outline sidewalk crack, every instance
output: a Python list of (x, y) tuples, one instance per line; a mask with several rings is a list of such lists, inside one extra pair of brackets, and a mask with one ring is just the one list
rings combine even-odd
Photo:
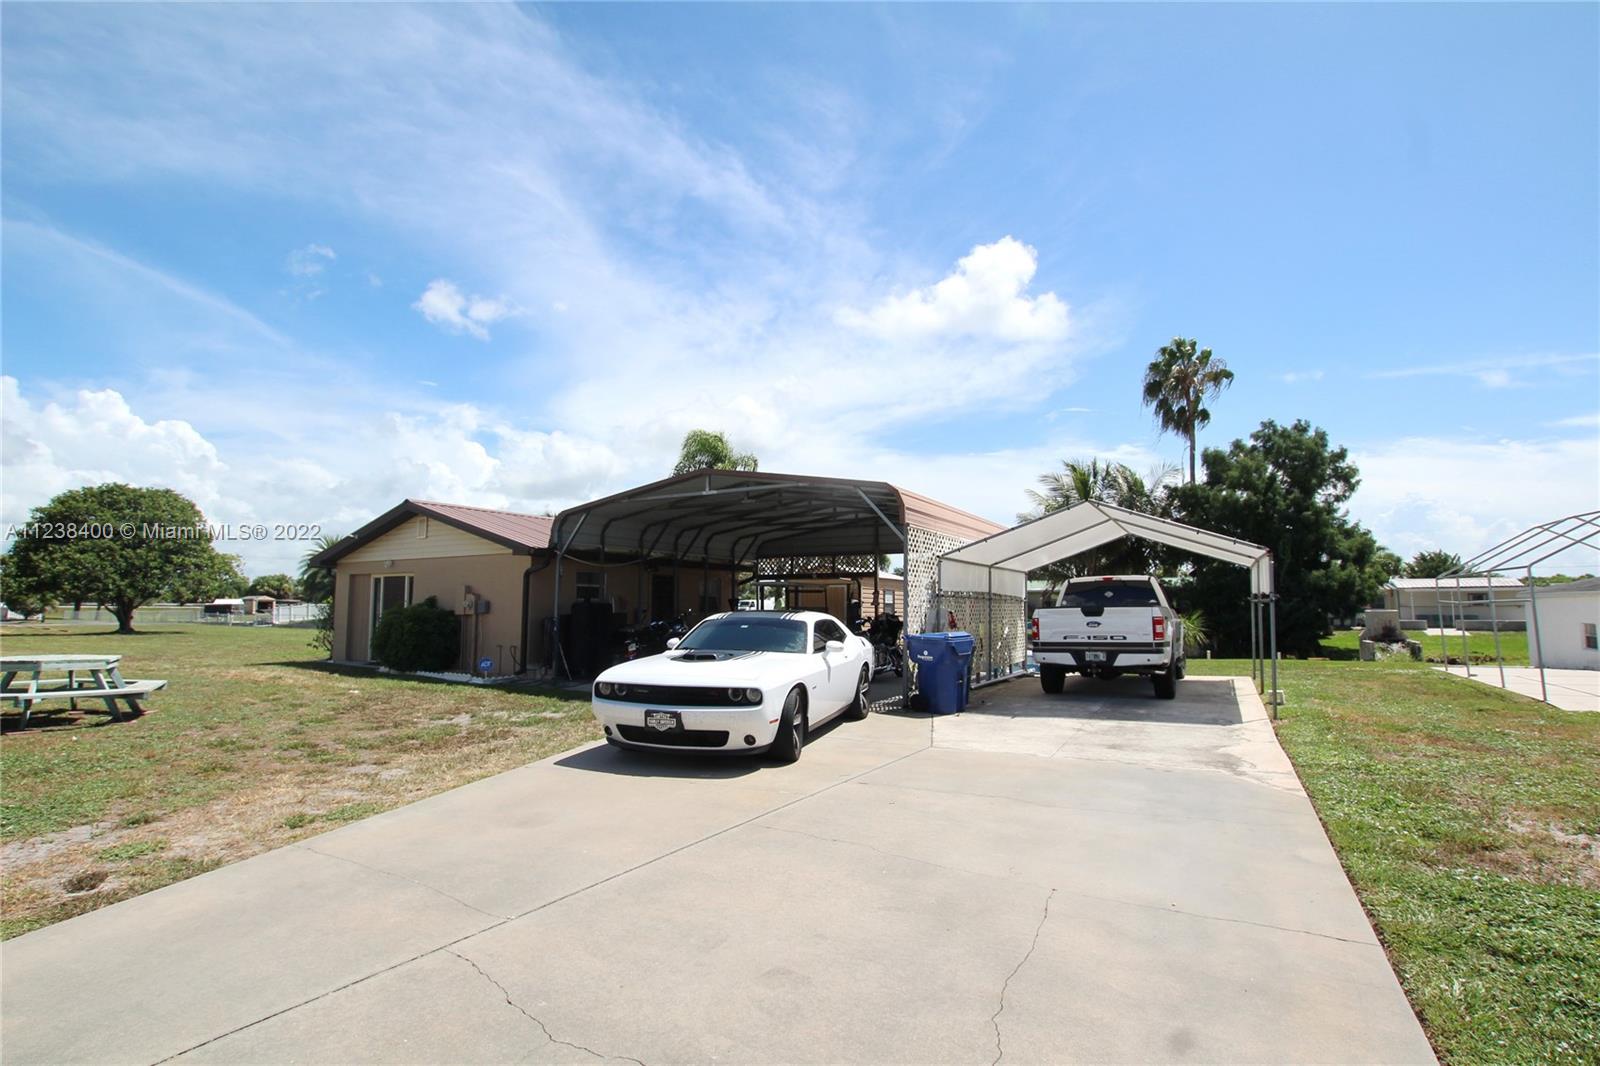
[(513, 1000), (508, 990), (498, 981), (484, 970), (472, 959), (456, 951), (447, 948), (445, 951), (469, 965), (496, 989), (501, 995), (506, 1003), (536, 1025), (550, 1042), (589, 1054), (601, 1060), (619, 1059), (645, 1066), (640, 1060), (624, 1055), (609, 1055), (570, 1041), (560, 1039), (555, 1037), (544, 1022)]
[(1005, 1054), (999, 1020), (1006, 1007), (1006, 994), (1012, 981), (1031, 957), (1037, 946), (1040, 935), (1049, 916), (1050, 904), (1057, 890), (1053, 887), (1045, 899), (1043, 913), (1037, 926), (1027, 952), (1005, 979), (1000, 990), (999, 1005), (990, 1020), (993, 1027), (995, 1036), (996, 1054), (989, 1066), (997, 1066)]
[(372, 865), (344, 856), (321, 851), (302, 841), (289, 846), (323, 857), (345, 862), (378, 874), (415, 885), (443, 897), (484, 916), (502, 922), (508, 920), (508, 916), (497, 914), (484, 910), (434, 886), (414, 878)]

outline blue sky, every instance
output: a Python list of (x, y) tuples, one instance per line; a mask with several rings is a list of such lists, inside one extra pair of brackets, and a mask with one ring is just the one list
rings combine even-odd
[[(113, 477), (183, 489), (216, 521), (316, 522), (345, 531), (407, 495), (540, 511), (665, 474), (685, 428), (720, 427), (772, 469), (888, 479), (1007, 521), (1037, 474), (1065, 457), (1112, 456), (1144, 469), (1182, 456), (1137, 403), (1142, 365), (1173, 334), (1199, 337), (1238, 372), (1201, 444), (1244, 436), (1264, 418), (1312, 420), (1353, 451), (1365, 480), (1351, 510), (1397, 551), (1440, 545), (1467, 554), (1530, 522), (1600, 504), (1600, 10), (1592, 5), (807, 6), (803, 5), (295, 6), (8, 5), (3, 30), (3, 520), (14, 523), (55, 491)], [(298, 545), (238, 546), (252, 572), (289, 566)]]

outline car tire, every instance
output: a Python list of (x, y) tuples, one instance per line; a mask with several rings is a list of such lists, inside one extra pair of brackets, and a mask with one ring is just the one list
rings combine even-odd
[(1175, 666), (1162, 674), (1151, 675), (1156, 698), (1170, 700), (1176, 697), (1176, 685)]
[(871, 672), (869, 667), (863, 666), (858, 683), (855, 698), (846, 710), (845, 717), (850, 720), (857, 721), (865, 719), (868, 715), (870, 708), (870, 700), (869, 691), (871, 679)]
[(1047, 664), (1041, 664), (1039, 676), (1043, 692), (1047, 694), (1060, 694), (1063, 690), (1066, 673), (1065, 667)]
[(1175, 676), (1177, 680), (1182, 680), (1186, 677), (1187, 662), (1186, 658), (1180, 658), (1177, 663)]
[(798, 760), (805, 741), (806, 727), (805, 713), (800, 688), (794, 688), (786, 697), (780, 717), (777, 734), (768, 752), (773, 761), (783, 764), (793, 763)]

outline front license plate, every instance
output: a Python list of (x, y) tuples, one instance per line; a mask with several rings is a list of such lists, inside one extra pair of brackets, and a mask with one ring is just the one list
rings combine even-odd
[(1085, 653), (1085, 660), (1092, 662), (1103, 662), (1106, 658), (1106, 653), (1098, 651), (1089, 651)]
[(682, 729), (681, 716), (679, 712), (648, 710), (645, 715), (645, 727), (661, 732), (670, 732)]

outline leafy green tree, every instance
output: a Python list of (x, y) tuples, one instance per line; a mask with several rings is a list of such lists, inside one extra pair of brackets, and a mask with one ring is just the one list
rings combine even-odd
[(262, 575), (249, 582), (245, 595), (266, 596), (276, 599), (294, 599), (296, 595), (296, 580), (290, 575), (282, 573)]
[(699, 429), (691, 429), (685, 436), (681, 446), (679, 459), (673, 471), (675, 476), (703, 469), (716, 469), (754, 471), (758, 469), (758, 462), (755, 454), (735, 452), (727, 438), (722, 432)]
[[(1344, 448), (1332, 448), (1325, 432), (1302, 420), (1286, 427), (1268, 419), (1246, 440), (1235, 440), (1227, 450), (1207, 449), (1204, 454), (1205, 481), (1178, 487), (1173, 494), (1175, 517), (1189, 524), (1268, 547), (1273, 551), (1278, 595), (1278, 648), (1286, 654), (1317, 654), (1320, 639), (1330, 634), (1330, 618), (1352, 615), (1375, 598), (1393, 561), (1367, 530), (1349, 518), (1343, 507), (1359, 484), (1359, 474)], [(1244, 568), (1213, 560), (1197, 561), (1184, 596), (1185, 608), (1201, 610), (1210, 621), (1212, 645), (1227, 654), (1245, 654), (1249, 648), (1248, 575)]]
[(1163, 431), (1176, 433), (1184, 438), (1188, 445), (1190, 484), (1196, 480), (1196, 433), (1209, 423), (1211, 415), (1204, 403), (1232, 385), (1234, 375), (1223, 360), (1215, 357), (1209, 348), (1197, 350), (1196, 340), (1176, 337), (1158, 350), (1157, 357), (1148, 364), (1143, 382), (1143, 404), (1152, 408), (1158, 423)]
[[(1124, 464), (1096, 459), (1063, 460), (1060, 470), (1045, 473), (1037, 479), (1040, 489), (1027, 491), (1035, 506), (1018, 518), (1028, 521), (1081, 502), (1094, 501), (1153, 515), (1163, 515), (1169, 511), (1169, 497), (1178, 473), (1174, 466), (1159, 467), (1145, 478)], [(1161, 549), (1152, 542), (1137, 538), (1123, 538), (1087, 553), (1043, 567), (1037, 573), (1055, 586), (1074, 576), (1120, 573), (1145, 574), (1158, 569), (1162, 558)]]
[(5, 572), (32, 592), (57, 602), (94, 601), (107, 606), (118, 621), (118, 633), (132, 633), (133, 612), (141, 605), (217, 571), (220, 554), (213, 545), (202, 514), (192, 501), (172, 490), (113, 483), (67, 491), (30, 513), (30, 527), (40, 535), (17, 536), (6, 553)]
[(238, 597), (244, 595), (249, 583), (242, 570), (242, 561), (239, 556), (217, 552), (204, 567), (188, 572), (175, 581), (162, 595), (176, 603), (206, 603), (218, 598)]
[(1462, 566), (1462, 559), (1456, 554), (1437, 549), (1418, 551), (1404, 567), (1404, 576), (1415, 578), (1429, 578), (1441, 576)]
[(299, 573), (299, 597), (307, 602), (322, 603), (331, 601), (334, 594), (334, 571), (314, 564), (312, 560), (319, 554), (345, 539), (344, 535), (322, 535), (303, 556)]

